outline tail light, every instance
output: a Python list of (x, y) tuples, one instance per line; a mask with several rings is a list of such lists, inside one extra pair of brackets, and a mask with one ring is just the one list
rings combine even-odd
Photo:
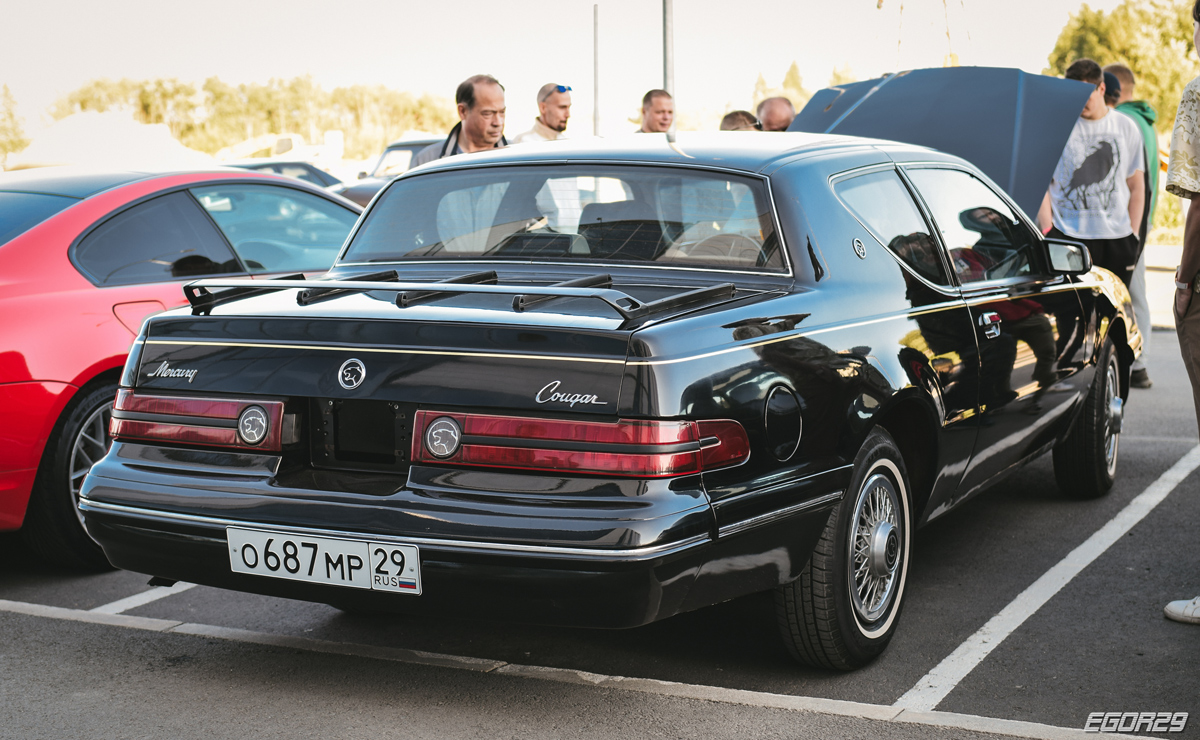
[(441, 412), (424, 410), (416, 412), (411, 459), (415, 462), (599, 474), (633, 477), (674, 477), (740, 464), (749, 457), (749, 443), (742, 425), (734, 421), (654, 421), (584, 422)]
[(120, 389), (117, 395), (110, 425), (110, 435), (116, 440), (156, 441), (263, 451), (279, 451), (284, 443), (295, 441), (295, 415), (285, 415), (283, 401), (137, 395), (130, 389)]

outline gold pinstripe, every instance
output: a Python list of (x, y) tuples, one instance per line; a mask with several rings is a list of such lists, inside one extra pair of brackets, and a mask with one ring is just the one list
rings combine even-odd
[(177, 341), (148, 339), (146, 345), (162, 345), (200, 347), (207, 346), (253, 348), (288, 349), (366, 353), (400, 354), (434, 356), (451, 356), (496, 359), (520, 359), (624, 365), (625, 359), (608, 359), (539, 355), (493, 353), (456, 351), (442, 351), (384, 348), (376, 348), (294, 344), (205, 341)]
[[(181, 341), (146, 339), (146, 345), (203, 346), (261, 348), (414, 355), (573, 362), (597, 364), (626, 364), (626, 360), (522, 354), (377, 348), (292, 344), (207, 341)], [(918, 310), (850, 323), (838, 324), (814, 329), (810, 331), (799, 331), (696, 355), (666, 360), (629, 360), (628, 366), (660, 366), (705, 359), (730, 353), (747, 350), (795, 339), (901, 319), (906, 319), (963, 307), (961, 302), (939, 304)], [(1029, 297), (1028, 295), (1008, 296), (988, 295), (967, 300), (966, 305), (975, 306), (998, 301)], [(1067, 284), (1038, 292), (1042, 294), (1074, 290), (1087, 286)]]

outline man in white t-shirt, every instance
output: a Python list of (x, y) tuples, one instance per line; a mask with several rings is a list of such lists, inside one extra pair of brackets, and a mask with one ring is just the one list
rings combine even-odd
[(1065, 77), (1090, 83), (1096, 86), (1076, 123), (1055, 170), (1053, 179), (1038, 214), (1039, 225), (1048, 236), (1076, 240), (1088, 246), (1094, 264), (1112, 271), (1128, 285), (1140, 254), (1138, 234), (1145, 200), (1143, 139), (1136, 124), (1125, 115), (1111, 113), (1106, 104), (1103, 71), (1095, 61), (1081, 58), (1068, 67)]

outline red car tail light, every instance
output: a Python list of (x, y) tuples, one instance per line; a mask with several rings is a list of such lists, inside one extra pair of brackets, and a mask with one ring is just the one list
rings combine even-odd
[(280, 401), (139, 395), (128, 389), (120, 389), (117, 396), (110, 425), (110, 435), (116, 440), (158, 441), (262, 451), (280, 451), (283, 436), (284, 404)]
[(749, 454), (749, 441), (742, 426), (734, 421), (701, 422), (624, 420), (616, 422), (586, 422), (440, 412), (423, 410), (416, 413), (411, 460), (418, 462), (600, 474), (628, 477), (675, 477), (745, 462)]

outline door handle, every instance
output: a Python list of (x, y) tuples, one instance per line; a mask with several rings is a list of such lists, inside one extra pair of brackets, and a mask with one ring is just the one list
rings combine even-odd
[(995, 312), (989, 311), (980, 314), (978, 318), (978, 324), (983, 330), (984, 336), (989, 339), (995, 339), (1002, 333), (1000, 328), (1001, 318), (999, 314)]

